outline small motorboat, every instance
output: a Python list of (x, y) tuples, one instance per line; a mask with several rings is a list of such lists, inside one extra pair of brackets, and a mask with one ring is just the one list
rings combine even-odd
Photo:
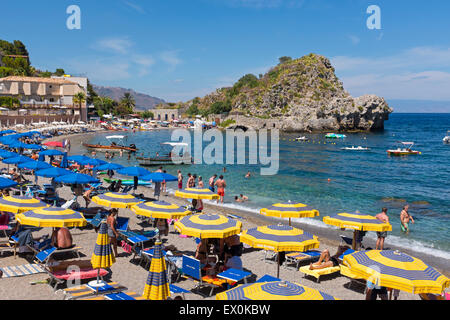
[(396, 156), (413, 155), (417, 155), (422, 153), (420, 151), (412, 150), (412, 148), (414, 144), (414, 142), (397, 142), (400, 144), (398, 148), (396, 149), (387, 150), (387, 153), (390, 155)]
[(296, 141), (307, 141), (310, 139), (304, 136), (301, 137), (295, 138)]
[(110, 145), (90, 144), (84, 143), (82, 145), (87, 148), (94, 150), (98, 152), (105, 152), (118, 151), (122, 150), (123, 151), (135, 152), (139, 149), (133, 144), (130, 144), (130, 146), (125, 146), (123, 145), (123, 140), (126, 136), (117, 135), (115, 136), (108, 136), (105, 138), (111, 141), (111, 140), (118, 139), (122, 144), (117, 144), (117, 143), (113, 141)]
[(174, 147), (167, 155), (161, 156), (157, 153), (156, 157), (145, 157), (141, 156), (136, 158), (139, 162), (139, 166), (154, 166), (165, 165), (188, 164), (192, 164), (192, 158), (188, 151), (181, 154), (180, 155), (180, 151), (188, 147), (188, 143), (170, 142), (165, 142), (160, 145), (166, 145)]
[(447, 130), (447, 135), (443, 138), (443, 142), (447, 144), (450, 144), (450, 129), (448, 132)]
[(341, 139), (346, 138), (346, 135), (342, 134), (331, 133), (327, 133), (325, 136), (325, 138), (330, 139)]
[(350, 147), (345, 147), (341, 148), (341, 150), (352, 151), (369, 151), (370, 149), (370, 148), (359, 146), (356, 147), (354, 146)]

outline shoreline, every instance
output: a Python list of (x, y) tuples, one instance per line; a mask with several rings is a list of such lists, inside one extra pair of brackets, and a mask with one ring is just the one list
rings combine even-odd
[[(250, 208), (248, 210), (237, 208), (231, 208), (226, 206), (213, 204), (208, 201), (204, 201), (204, 207), (207, 211), (212, 213), (235, 214), (244, 217), (250, 222), (258, 226), (270, 224), (287, 223), (287, 219), (282, 219), (264, 216), (254, 212)], [(340, 229), (329, 227), (323, 227), (306, 223), (293, 219), (292, 226), (305, 230), (319, 237), (321, 243), (334, 248), (331, 251), (338, 247), (340, 243), (340, 235), (344, 235), (352, 237), (352, 231), (348, 230), (342, 231)], [(416, 251), (397, 245), (389, 240), (389, 232), (385, 244), (385, 248), (402, 251), (426, 262), (448, 277), (450, 277), (450, 260), (428, 253)], [(100, 130), (102, 131), (75, 134), (71, 134), (59, 136), (53, 140), (61, 140), (67, 138), (74, 138), (76, 146), (78, 141), (88, 140), (83, 137), (90, 137), (97, 133), (107, 132), (107, 130)], [(165, 196), (169, 202), (186, 205), (188, 202), (178, 198), (171, 194), (167, 193)], [(366, 235), (363, 241), (366, 247), (375, 248), (376, 240), (372, 239)], [(174, 183), (168, 183), (168, 192), (171, 184), (175, 187)], [(150, 193), (153, 194), (153, 189), (146, 188), (143, 190), (152, 190)], [(71, 139), (71, 143), (72, 149), (74, 145)]]

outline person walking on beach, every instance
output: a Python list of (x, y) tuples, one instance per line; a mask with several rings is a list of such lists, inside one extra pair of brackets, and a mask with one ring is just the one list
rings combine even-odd
[(409, 207), (409, 205), (405, 205), (400, 215), (401, 225), (401, 230), (407, 234), (409, 233), (409, 224), (410, 220), (414, 225), (415, 222), (413, 218), (409, 213), (408, 211)]
[[(217, 181), (216, 180), (215, 184), (218, 188), (217, 193), (220, 197), (220, 200), (222, 204), (223, 202), (224, 196), (225, 194), (226, 182), (224, 179), (223, 175), (221, 175)], [(217, 203), (219, 203), (219, 199), (218, 198)]]
[(211, 178), (210, 176), (209, 183), (209, 189), (213, 192), (215, 192), (215, 179), (217, 178), (217, 174), (214, 174)]
[[(377, 235), (376, 250), (383, 250), (384, 246), (384, 242), (387, 235), (387, 231), (383, 231), (385, 232), (377, 232)], [(376, 218), (384, 223), (389, 223), (389, 218), (387, 215), (387, 208), (383, 207), (385, 208), (382, 208), (382, 212), (376, 215)]]
[(181, 170), (179, 170), (177, 171), (178, 175), (178, 189), (181, 190), (183, 186), (183, 176), (181, 172)]

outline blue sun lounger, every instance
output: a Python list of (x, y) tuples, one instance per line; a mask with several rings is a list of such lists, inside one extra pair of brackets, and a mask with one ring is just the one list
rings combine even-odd
[(281, 281), (281, 279), (271, 276), (266, 274), (267, 275), (265, 275), (256, 281), (256, 283), (266, 282)]
[(191, 292), (187, 290), (172, 284), (169, 284), (169, 289), (171, 294), (181, 294), (183, 298), (184, 301), (185, 299), (185, 293), (189, 293)]

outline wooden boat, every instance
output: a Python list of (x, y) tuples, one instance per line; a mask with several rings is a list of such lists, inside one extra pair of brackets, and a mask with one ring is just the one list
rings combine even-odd
[(144, 166), (151, 166), (166, 165), (187, 164), (192, 164), (192, 159), (190, 155), (185, 155), (178, 160), (181, 162), (177, 163), (173, 162), (171, 157), (168, 156), (164, 157), (159, 157), (149, 158), (139, 157), (135, 158), (139, 161), (139, 165)]
[(119, 151), (121, 150), (126, 151), (135, 152), (138, 150), (134, 144), (133, 146), (133, 144), (127, 147), (126, 146), (116, 145), (96, 145), (83, 143), (83, 146), (90, 149), (94, 149), (94, 150), (99, 152), (114, 151)]
[(395, 149), (386, 150), (389, 155), (397, 156), (414, 155), (422, 154), (421, 153), (420, 151), (412, 150), (412, 146), (415, 144), (412, 142), (397, 142), (402, 145)]

